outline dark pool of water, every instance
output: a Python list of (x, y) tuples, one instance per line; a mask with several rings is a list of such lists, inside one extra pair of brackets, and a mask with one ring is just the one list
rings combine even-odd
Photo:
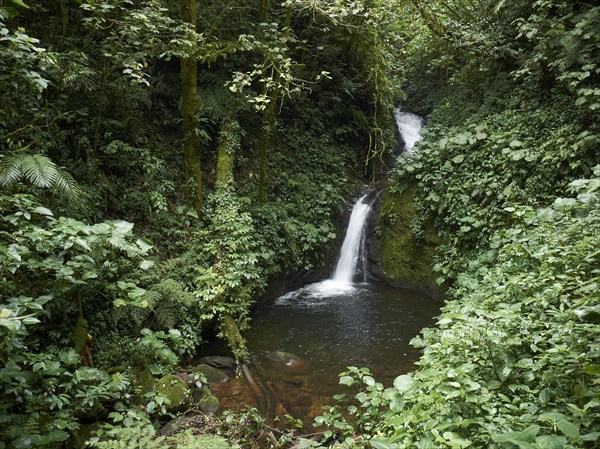
[[(252, 356), (252, 369), (260, 385), (267, 391), (270, 415), (290, 414), (303, 419), (308, 423), (317, 415), (321, 414), (323, 405), (334, 403), (332, 396), (345, 390), (338, 382), (340, 373), (350, 365), (369, 368), (377, 380), (389, 386), (395, 377), (412, 370), (420, 352), (408, 345), (421, 329), (432, 325), (441, 303), (415, 289), (395, 289), (380, 285), (362, 284), (347, 285), (325, 281), (286, 295), (257, 311), (252, 321), (252, 327), (244, 333)], [(251, 401), (251, 395), (243, 393), (243, 382), (239, 380), (216, 387), (224, 405), (229, 407)], [(287, 351), (302, 360), (289, 366), (272, 360), (270, 354), (276, 351)]]

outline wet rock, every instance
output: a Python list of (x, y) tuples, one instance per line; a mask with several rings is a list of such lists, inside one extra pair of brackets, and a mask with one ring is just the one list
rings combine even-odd
[(200, 398), (198, 402), (198, 408), (203, 412), (207, 414), (211, 414), (216, 412), (220, 408), (220, 403), (218, 399), (212, 392), (209, 388), (203, 387), (201, 390), (201, 394)]
[(229, 376), (220, 370), (203, 363), (201, 363), (195, 367), (192, 371), (192, 376), (196, 375), (200, 377), (204, 377), (209, 384), (213, 384), (226, 382), (229, 380)]
[(200, 359), (200, 362), (219, 369), (233, 369), (235, 361), (232, 357), (220, 356), (205, 356)]
[(276, 351), (274, 352), (270, 352), (267, 356), (268, 359), (276, 363), (282, 364), (287, 366), (291, 366), (301, 362), (302, 360), (298, 357), (288, 352), (282, 351)]
[(167, 375), (158, 381), (155, 388), (155, 392), (160, 395), (165, 397), (169, 400), (169, 404), (165, 407), (170, 411), (175, 411), (183, 409), (185, 405), (189, 402), (190, 394), (190, 389), (184, 380), (175, 375)]

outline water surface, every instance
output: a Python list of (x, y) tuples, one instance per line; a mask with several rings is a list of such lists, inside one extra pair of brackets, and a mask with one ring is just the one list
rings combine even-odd
[[(389, 386), (397, 375), (413, 370), (420, 353), (408, 343), (423, 328), (432, 325), (440, 304), (420, 291), (411, 289), (395, 289), (380, 285), (339, 283), (328, 280), (285, 295), (255, 313), (251, 328), (245, 334), (252, 359), (254, 375), (267, 393), (270, 414), (282, 416), (287, 413), (303, 419), (308, 425), (314, 416), (321, 414), (323, 405), (333, 403), (332, 395), (345, 391), (338, 383), (340, 373), (350, 365), (369, 368), (377, 380)], [(223, 397), (225, 406), (234, 406), (246, 401), (241, 385), (234, 384), (219, 386), (217, 394)], [(288, 365), (271, 360), (274, 351), (285, 351), (297, 356), (301, 361)]]

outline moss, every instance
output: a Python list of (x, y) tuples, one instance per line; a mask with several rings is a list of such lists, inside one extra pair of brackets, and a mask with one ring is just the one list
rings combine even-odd
[(177, 376), (173, 375), (167, 375), (158, 381), (155, 388), (155, 392), (160, 395), (168, 398), (169, 402), (166, 408), (170, 411), (175, 411), (182, 408), (189, 400), (190, 394), (190, 390), (186, 382)]
[(228, 375), (216, 368), (215, 368), (203, 363), (196, 366), (192, 371), (192, 375), (194, 375), (200, 379), (205, 378), (207, 383), (211, 384), (214, 383), (220, 383), (228, 381), (229, 379)]
[(394, 286), (413, 287), (419, 288), (434, 294), (438, 294), (435, 282), (435, 276), (432, 269), (434, 252), (437, 240), (437, 236), (432, 226), (426, 226), (423, 230), (424, 239), (417, 240), (411, 226), (415, 214), (413, 197), (417, 186), (411, 186), (399, 194), (386, 190), (381, 198), (381, 207), (377, 222), (378, 230), (378, 243), (381, 269), (387, 282)]
[(201, 395), (198, 404), (199, 409), (204, 413), (209, 414), (215, 413), (220, 407), (220, 403), (217, 397), (211, 392), (209, 388), (203, 387), (201, 390)]
[(233, 353), (235, 358), (238, 363), (245, 363), (248, 359), (249, 356), (245, 340), (242, 336), (234, 319), (230, 314), (224, 314), (221, 319), (221, 330), (229, 346)]

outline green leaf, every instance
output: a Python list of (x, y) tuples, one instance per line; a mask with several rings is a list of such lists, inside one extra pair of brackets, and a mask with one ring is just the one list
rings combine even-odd
[(564, 437), (560, 436), (552, 435), (544, 435), (536, 438), (535, 442), (539, 449), (564, 449), (567, 443), (567, 441)]
[(354, 378), (350, 376), (342, 376), (339, 381), (339, 384), (344, 385), (350, 386), (354, 384), (355, 382)]
[(29, 9), (29, 6), (25, 4), (22, 0), (10, 0), (12, 3), (17, 5), (18, 6)]
[(387, 441), (380, 439), (374, 439), (370, 440), (370, 442), (371, 446), (375, 449), (396, 449), (400, 447), (396, 444), (387, 442)]
[(153, 247), (152, 243), (148, 240), (144, 239), (138, 239), (135, 243), (139, 246), (143, 253), (145, 253), (149, 251)]
[(371, 386), (375, 385), (375, 380), (373, 377), (369, 376), (364, 376), (362, 379), (363, 383), (369, 386)]
[(122, 220), (118, 220), (113, 222), (113, 224), (115, 228), (114, 232), (121, 234), (126, 234), (130, 232), (133, 228), (135, 224)]
[(409, 374), (405, 374), (397, 377), (396, 378), (393, 383), (394, 387), (401, 393), (405, 393), (406, 392), (411, 388), (414, 383), (414, 381), (413, 377)]
[(523, 441), (528, 443), (532, 443), (535, 439), (540, 430), (540, 426), (536, 425), (531, 425), (517, 435), (513, 437), (519, 441)]
[(56, 442), (65, 441), (69, 438), (69, 434), (67, 432), (60, 430), (54, 430), (47, 434), (47, 438), (48, 438), (50, 442)]
[(39, 214), (47, 216), (53, 216), (53, 214), (50, 209), (40, 206), (37, 207), (33, 209), (33, 211)]
[(569, 421), (565, 420), (557, 421), (557, 426), (562, 433), (568, 437), (579, 441), (580, 435), (578, 427), (573, 424)]

